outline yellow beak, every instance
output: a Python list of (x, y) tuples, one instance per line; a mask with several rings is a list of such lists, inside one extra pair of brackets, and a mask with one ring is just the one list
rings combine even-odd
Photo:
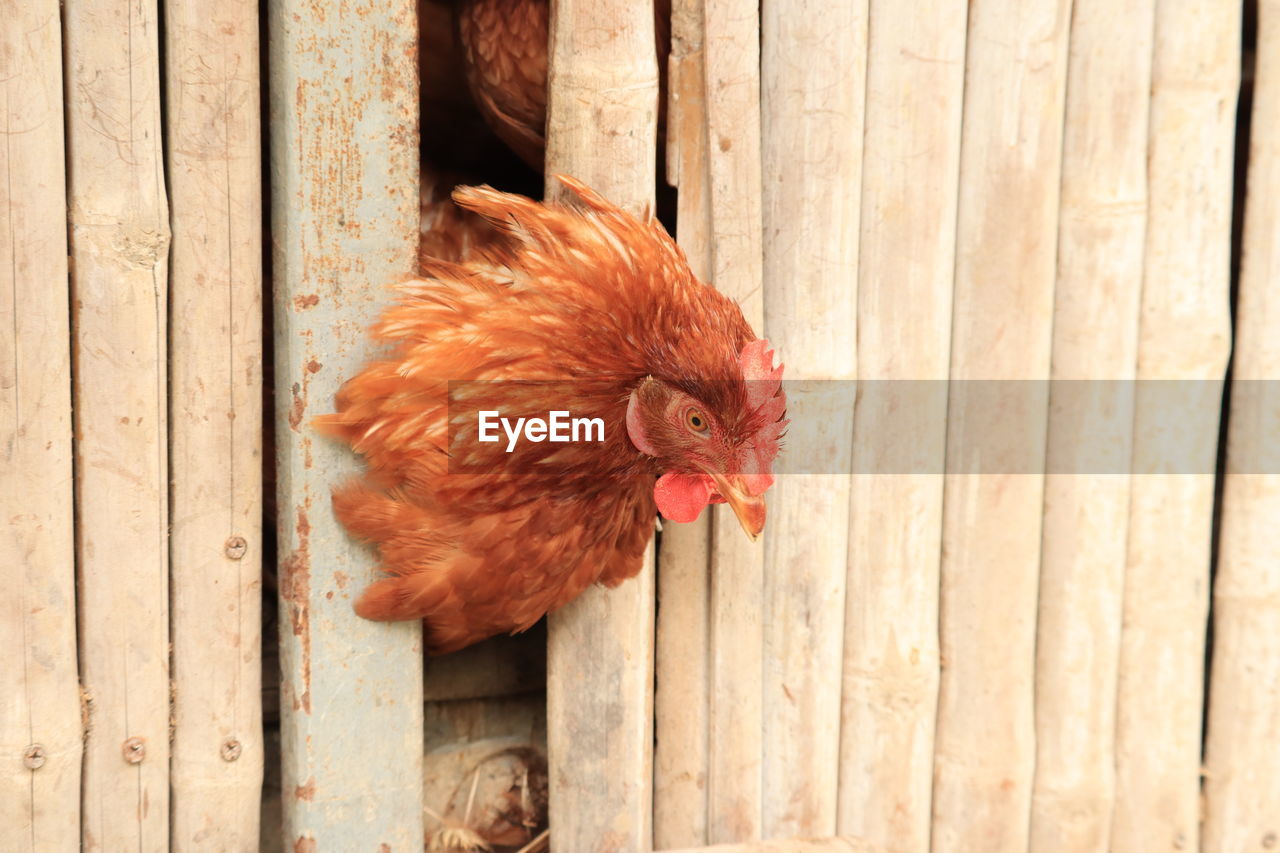
[(766, 515), (766, 505), (763, 495), (753, 496), (747, 492), (743, 476), (736, 474), (727, 476), (709, 470), (705, 472), (713, 479), (720, 495), (725, 498), (737, 517), (748, 538), (753, 542), (757, 541), (765, 525)]

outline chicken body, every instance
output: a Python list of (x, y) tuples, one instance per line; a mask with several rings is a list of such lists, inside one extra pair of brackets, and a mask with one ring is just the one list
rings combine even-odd
[[(468, 85), (480, 111), (495, 134), (537, 172), (543, 170), (547, 111), (548, 45), (550, 9), (549, 0), (461, 0), (457, 8), (457, 25)], [(654, 5), (655, 46), (660, 88), (658, 115), (660, 136), (665, 123), (666, 64), (670, 48), (670, 0), (658, 0)]]
[(549, 0), (463, 0), (457, 11), (457, 24), (468, 85), (481, 112), (494, 133), (535, 170), (543, 169), (547, 97)]
[[(367, 462), (367, 475), (334, 491), (335, 512), (353, 535), (376, 544), (387, 577), (372, 583), (355, 606), (363, 617), (381, 620), (424, 618), (427, 646), (434, 654), (454, 650), (502, 631), (522, 631), (596, 582), (612, 586), (636, 574), (659, 507), (669, 517), (690, 521), (708, 503), (729, 501), (752, 536), (759, 533), (785, 406), (772, 354), (754, 335), (734, 302), (693, 277), (682, 253), (656, 221), (629, 216), (573, 180), (560, 178), (578, 197), (576, 204), (546, 205), (486, 188), (459, 188), (454, 198), (492, 223), (502, 238), (461, 263), (425, 261), (421, 277), (399, 286), (399, 299), (371, 332), (390, 352), (351, 379), (338, 394), (337, 413), (319, 418), (316, 427), (349, 443)], [(603, 440), (577, 443), (524, 442), (513, 452), (476, 441), (476, 411), (527, 413), (560, 410), (604, 422)]]

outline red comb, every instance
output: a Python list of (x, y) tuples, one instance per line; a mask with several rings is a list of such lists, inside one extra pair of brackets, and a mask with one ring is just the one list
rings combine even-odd
[[(783, 372), (783, 365), (773, 366), (775, 352), (769, 348), (768, 340), (759, 339), (749, 343), (743, 347), (739, 358), (742, 377), (748, 382), (747, 393), (748, 406), (753, 410), (757, 410), (769, 403), (777, 397)], [(785, 409), (785, 401), (772, 419), (776, 420)]]
[(775, 354), (765, 339), (749, 342), (742, 350), (739, 358), (742, 375), (747, 384), (747, 403), (762, 424), (742, 458), (743, 473), (747, 475), (750, 494), (760, 494), (772, 484), (771, 465), (779, 450), (779, 440), (788, 422), (782, 419), (786, 410), (786, 399), (781, 387), (783, 365), (773, 366)]

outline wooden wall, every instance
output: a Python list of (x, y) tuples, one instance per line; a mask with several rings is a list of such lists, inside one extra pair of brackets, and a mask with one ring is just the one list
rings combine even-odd
[[(1280, 275), (1280, 2), (1225, 0), (928, 0), (924, 3), (674, 0), (665, 138), (659, 139), (653, 19), (645, 5), (552, 1), (548, 163), (638, 210), (664, 179), (679, 188), (677, 236), (696, 271), (733, 296), (803, 385), (790, 399), (805, 449), (830, 465), (779, 478), (763, 543), (749, 544), (723, 509), (662, 532), (650, 570), (611, 593), (595, 589), (550, 620), (547, 682), (553, 850), (801, 849), (765, 839), (807, 837), (810, 850), (1240, 851), (1280, 846), (1280, 555), (1272, 530), (1280, 513), (1280, 311), (1272, 284)], [(0, 585), (0, 804), (5, 850), (258, 850), (264, 751), (262, 703), (263, 304), (274, 313), (274, 430), (277, 449), (283, 819), (264, 830), (290, 850), (415, 849), (423, 842), (423, 698), (419, 626), (364, 623), (348, 606), (370, 566), (332, 519), (327, 492), (356, 462), (306, 427), (365, 356), (362, 331), (381, 307), (381, 283), (410, 272), (419, 225), (415, 4), (401, 0), (330, 5), (281, 0), (0, 0), (0, 89), (3, 93), (0, 384)], [(263, 173), (270, 179), (273, 300), (264, 298)], [(852, 397), (818, 391), (856, 380), (881, 388)], [(921, 409), (915, 381), (952, 387)], [(269, 99), (270, 158), (262, 160), (262, 98)], [(956, 392), (973, 380), (995, 380), (990, 396)], [(979, 458), (971, 451), (992, 433), (1009, 439)]]

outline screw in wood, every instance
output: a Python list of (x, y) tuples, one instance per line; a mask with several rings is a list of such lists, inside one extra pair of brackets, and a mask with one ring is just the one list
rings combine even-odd
[(137, 737), (130, 737), (123, 742), (122, 749), (122, 754), (125, 761), (131, 764), (138, 764), (142, 762), (145, 757), (145, 743), (143, 738)]
[(220, 752), (222, 759), (229, 762), (237, 760), (240, 756), (242, 752), (242, 745), (236, 738), (230, 738), (223, 742)]
[(247, 551), (248, 544), (245, 538), (240, 536), (232, 536), (225, 541), (224, 546), (224, 553), (230, 559), (235, 560), (239, 560), (243, 558)]
[(33, 744), (28, 747), (24, 753), (24, 764), (28, 769), (33, 770), (38, 769), (44, 765), (46, 760), (46, 753), (44, 747), (39, 744)]

